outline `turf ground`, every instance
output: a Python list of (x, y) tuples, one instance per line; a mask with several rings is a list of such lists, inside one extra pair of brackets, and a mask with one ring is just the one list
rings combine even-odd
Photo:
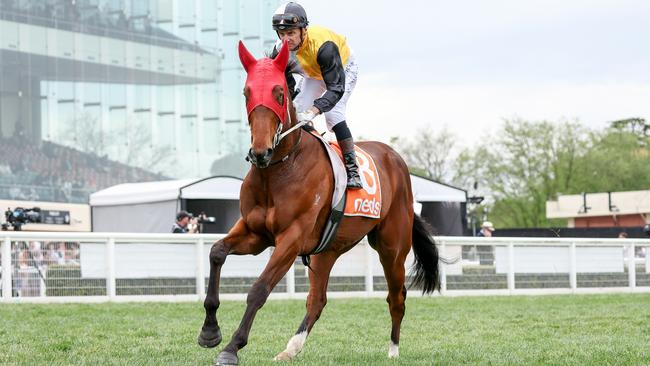
[[(399, 360), (388, 360), (387, 353), (390, 330), (390, 319), (385, 301), (378, 299), (331, 299), (294, 365), (620, 365), (650, 365), (650, 294), (618, 294), (613, 295), (573, 295), (524, 297), (409, 298), (402, 328)], [(203, 349), (196, 345), (196, 337), (203, 319), (202, 303), (58, 304), (45, 305), (15, 304), (0, 304), (0, 364), (21, 365), (211, 365), (218, 352), (229, 340), (243, 313), (245, 303), (223, 301), (218, 313), (225, 341), (215, 349)], [(282, 350), (304, 316), (304, 301), (274, 301), (267, 302), (255, 320), (248, 345), (239, 353), (241, 365), (269, 365), (274, 355)]]

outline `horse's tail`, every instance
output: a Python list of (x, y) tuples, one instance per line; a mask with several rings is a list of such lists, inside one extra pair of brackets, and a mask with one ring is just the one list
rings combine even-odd
[(440, 260), (437, 248), (433, 239), (431, 226), (415, 213), (414, 218), (412, 236), (412, 244), (415, 260), (412, 270), (413, 277), (412, 286), (422, 287), (423, 294), (428, 294), (440, 289), (439, 260)]

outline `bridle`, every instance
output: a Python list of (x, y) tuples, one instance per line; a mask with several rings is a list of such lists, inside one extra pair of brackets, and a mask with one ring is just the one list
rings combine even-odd
[[(300, 128), (310, 121), (302, 121), (297, 123), (293, 126), (287, 130), (283, 132), (284, 123), (279, 123), (273, 138), (271, 150), (273, 155), (273, 152), (283, 139), (291, 133)], [(302, 134), (302, 130), (300, 130), (298, 140), (289, 151), (281, 158), (270, 162), (267, 167), (273, 165), (286, 161), (292, 153), (296, 151), (301, 141)], [(250, 150), (246, 157), (246, 161), (261, 169), (258, 164), (256, 159), (252, 155), (254, 154)], [(287, 96), (286, 100), (287, 110), (287, 125), (291, 125), (292, 121), (291, 114), (289, 108), (289, 99)]]

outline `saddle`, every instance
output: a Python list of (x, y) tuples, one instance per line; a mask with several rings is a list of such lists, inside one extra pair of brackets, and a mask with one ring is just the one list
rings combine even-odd
[(343, 216), (362, 216), (372, 218), (379, 218), (381, 211), (381, 193), (379, 177), (374, 161), (370, 155), (357, 146), (355, 148), (363, 189), (347, 190), (347, 178), (341, 150), (337, 143), (327, 141), (312, 127), (307, 125), (303, 127), (308, 133), (319, 141), (326, 151), (330, 161), (334, 177), (335, 183), (332, 201), (332, 209), (328, 220), (324, 228), (318, 245), (310, 254), (302, 255), (302, 263), (309, 268), (310, 255), (322, 252), (329, 246), (335, 237), (338, 227)]

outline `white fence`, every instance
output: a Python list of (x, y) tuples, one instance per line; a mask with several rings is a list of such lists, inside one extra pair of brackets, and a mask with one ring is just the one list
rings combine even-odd
[[(90, 302), (113, 301), (175, 301), (204, 299), (209, 271), (208, 255), (211, 244), (223, 235), (2, 232), (0, 253), (2, 266), (0, 286), (2, 302)], [(451, 264), (441, 264), (441, 295), (487, 295), (616, 292), (650, 292), (650, 253), (646, 256), (645, 248), (650, 247), (650, 240), (630, 239), (495, 238), (436, 237), (441, 256), (458, 261)], [(386, 296), (386, 288), (383, 271), (375, 251), (363, 242), (339, 258), (333, 269), (328, 291), (329, 297), (355, 297)], [(229, 256), (222, 270), (221, 299), (244, 299), (248, 289), (263, 269), (270, 255), (268, 250), (257, 256)], [(307, 270), (297, 261), (271, 295), (272, 298), (305, 298), (308, 290)], [(408, 296), (419, 296), (419, 290), (412, 289)], [(408, 268), (413, 262), (412, 252), (407, 259)]]

